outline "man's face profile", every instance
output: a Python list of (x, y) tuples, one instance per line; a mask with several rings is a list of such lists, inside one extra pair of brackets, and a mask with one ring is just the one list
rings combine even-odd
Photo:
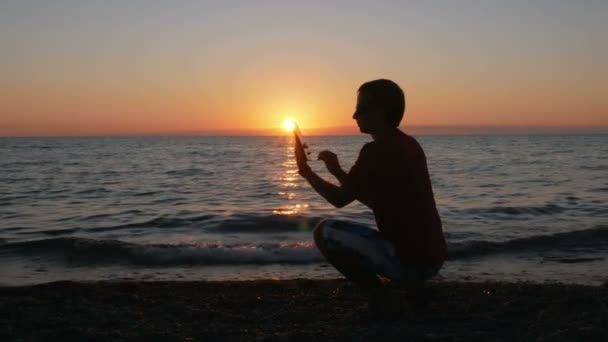
[(373, 104), (370, 96), (364, 92), (358, 93), (356, 109), (352, 119), (356, 120), (360, 130), (362, 133), (373, 134), (379, 130), (382, 127), (386, 125), (380, 112)]

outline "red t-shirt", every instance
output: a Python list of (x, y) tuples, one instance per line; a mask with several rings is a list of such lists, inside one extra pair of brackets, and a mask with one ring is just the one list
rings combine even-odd
[(395, 132), (364, 145), (355, 164), (349, 172), (344, 182), (345, 188), (353, 193), (357, 199), (373, 210), (378, 228), (385, 238), (395, 245), (397, 255), (404, 264), (419, 266), (440, 266), (446, 258), (447, 250), (440, 217), (437, 211), (424, 152), (418, 142), (412, 137), (396, 129)]

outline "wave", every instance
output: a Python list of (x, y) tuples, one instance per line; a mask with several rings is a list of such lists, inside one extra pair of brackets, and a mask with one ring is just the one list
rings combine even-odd
[(583, 169), (598, 171), (603, 171), (608, 170), (608, 165), (604, 164), (605, 165), (581, 165), (580, 168)]
[[(98, 240), (75, 237), (56, 237), (47, 239), (0, 244), (0, 254), (8, 254), (22, 256), (46, 257), (52, 260), (58, 260), (80, 265), (111, 264), (136, 265), (153, 267), (160, 266), (196, 265), (204, 266), (227, 265), (309, 264), (322, 262), (324, 260), (311, 241), (290, 244), (270, 243), (221, 245), (215, 244), (140, 244), (114, 240)], [(510, 253), (547, 251), (554, 250), (573, 252), (579, 256), (555, 260), (559, 262), (585, 262), (599, 259), (589, 257), (587, 253), (608, 251), (608, 226), (600, 226), (592, 229), (516, 239), (502, 242), (476, 241), (465, 243), (449, 243), (449, 260), (456, 260)]]
[(207, 231), (221, 233), (264, 233), (277, 232), (312, 231), (316, 225), (322, 218), (320, 217), (295, 216), (287, 215), (274, 215), (253, 217), (250, 215), (238, 215), (230, 218), (222, 220), (218, 225), (208, 228)]
[(92, 187), (94, 188), (90, 188), (74, 192), (75, 194), (82, 195), (92, 194), (107, 193), (111, 193), (111, 191), (103, 187)]
[(591, 251), (608, 250), (608, 226), (598, 226), (590, 229), (575, 231), (558, 233), (547, 235), (539, 235), (500, 242), (484, 241), (474, 241), (462, 243), (454, 243), (449, 245), (449, 259), (458, 259), (469, 258), (504, 253), (514, 253), (524, 251), (555, 250)]
[(546, 204), (548, 205), (536, 206), (500, 206), (480, 208), (472, 208), (464, 210), (465, 214), (480, 215), (487, 214), (510, 215), (547, 215), (561, 213), (569, 209), (567, 208), (553, 204)]
[(210, 175), (214, 173), (211, 171), (199, 168), (188, 168), (186, 169), (170, 170), (165, 172), (166, 175), (183, 176), (197, 176)]
[(299, 243), (286, 245), (276, 244), (258, 244), (216, 245), (218, 244), (200, 245), (135, 244), (116, 240), (96, 240), (83, 238), (67, 237), (5, 244), (0, 246), (0, 252), (24, 255), (42, 255), (52, 258), (58, 258), (64, 261), (77, 264), (120, 264), (144, 266), (213, 265), (255, 265), (278, 264), (307, 264), (323, 261), (320, 253), (309, 243)]
[(254, 215), (248, 214), (225, 216), (213, 214), (202, 214), (204, 215), (184, 216), (179, 217), (166, 215), (159, 216), (143, 221), (112, 226), (88, 228), (83, 231), (104, 231), (137, 228), (183, 228), (200, 229), (212, 233), (258, 233), (281, 232), (312, 231), (317, 223), (321, 220), (321, 217), (314, 217), (291, 215)]
[(109, 227), (105, 228), (101, 228), (101, 230), (106, 230), (128, 228), (148, 228), (146, 227), (164, 228), (191, 227), (194, 223), (204, 222), (211, 219), (215, 217), (215, 215), (210, 215), (204, 214), (206, 215), (193, 216), (195, 217), (182, 218), (167, 216), (159, 216), (145, 221), (126, 224)]
[(604, 258), (602, 257), (586, 257), (582, 256), (580, 257), (545, 257), (543, 261), (546, 262), (567, 263), (567, 264), (578, 263), (582, 263), (596, 261), (604, 260)]
[[(96, 214), (84, 217), (75, 216), (57, 219), (55, 227), (51, 229), (35, 229), (24, 226), (1, 228), (2, 233), (14, 231), (21, 235), (28, 235), (34, 238), (38, 235), (42, 237), (46, 236), (67, 237), (75, 233), (95, 233), (113, 231), (122, 231), (123, 236), (129, 236), (131, 230), (146, 228), (166, 230), (189, 230), (214, 234), (232, 234), (236, 233), (253, 234), (312, 232), (317, 223), (323, 218), (297, 215), (282, 215), (278, 214), (268, 215), (239, 214), (226, 216), (218, 214), (199, 214), (195, 215), (189, 214), (167, 215), (154, 216), (141, 220), (112, 225), (98, 225), (99, 220), (132, 214), (141, 214), (140, 210), (130, 210), (121, 212)], [(72, 221), (77, 222), (77, 226), (58, 228), (66, 225), (66, 221)], [(9, 213), (3, 217), (9, 217), (14, 214)]]

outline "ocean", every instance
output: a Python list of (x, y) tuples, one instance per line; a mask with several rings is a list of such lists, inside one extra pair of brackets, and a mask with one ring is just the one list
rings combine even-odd
[[(313, 191), (297, 173), (291, 139), (286, 137), (126, 137), (0, 138), (0, 285), (19, 285), (61, 280), (243, 280), (247, 279), (334, 278), (340, 276), (314, 248), (311, 231), (319, 220), (331, 217), (375, 226), (372, 211), (358, 202), (336, 210)], [(426, 152), (436, 200), (448, 242), (449, 257), (438, 279), (473, 281), (496, 280), (599, 284), (608, 280), (608, 135), (573, 136), (417, 136)], [(349, 170), (368, 136), (308, 137), (313, 155), (326, 148), (337, 153), (344, 168)], [(309, 164), (327, 179), (332, 179), (318, 160)]]

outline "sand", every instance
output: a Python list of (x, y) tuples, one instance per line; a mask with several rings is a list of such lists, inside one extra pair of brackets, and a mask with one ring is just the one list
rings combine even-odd
[[(436, 299), (428, 313), (416, 313), (406, 310), (404, 317), (396, 321), (374, 321), (369, 319), (366, 302), (359, 290), (343, 280), (304, 280), (270, 281), (231, 282), (59, 282), (23, 287), (0, 287), (0, 341), (44, 341), (48, 340), (103, 341), (172, 341), (243, 340), (266, 341), (317, 340), (380, 341), (608, 341), (608, 286), (598, 287), (560, 284), (439, 282), (430, 284), (436, 293)], [(391, 286), (398, 296), (404, 291)]]

